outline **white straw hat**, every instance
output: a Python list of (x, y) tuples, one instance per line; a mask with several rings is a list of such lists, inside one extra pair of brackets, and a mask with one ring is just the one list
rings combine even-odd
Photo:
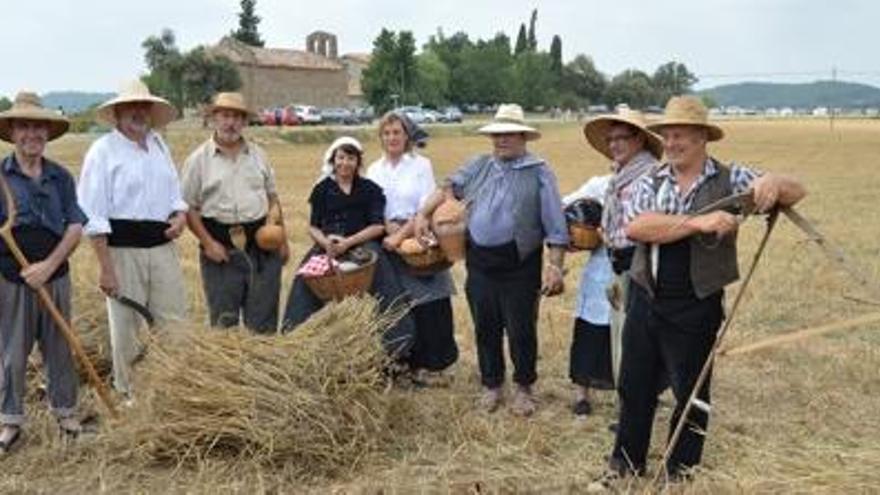
[(177, 110), (165, 99), (151, 94), (147, 86), (139, 79), (124, 82), (117, 96), (99, 106), (96, 112), (96, 116), (99, 120), (112, 125), (116, 125), (115, 106), (123, 103), (142, 102), (151, 103), (151, 126), (155, 128), (162, 128), (177, 117)]
[(529, 141), (538, 139), (542, 136), (536, 129), (525, 124), (524, 112), (519, 104), (501, 104), (498, 109), (492, 121), (478, 130), (479, 133), (488, 135), (495, 134), (524, 133)]

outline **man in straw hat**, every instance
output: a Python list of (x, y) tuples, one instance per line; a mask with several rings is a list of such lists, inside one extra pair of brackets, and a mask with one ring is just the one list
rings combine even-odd
[[(500, 105), (493, 121), (478, 131), (492, 139), (493, 152), (473, 158), (446, 180), (442, 189), (430, 196), (416, 218), (417, 237), (422, 237), (428, 230), (428, 219), (439, 204), (447, 197), (462, 198), (469, 204), (467, 223), (468, 236), (466, 293), (475, 327), (479, 365), (484, 393), (481, 402), (488, 412), (496, 411), (502, 400), (502, 386), (505, 379), (505, 362), (503, 352), (503, 337), (506, 329), (517, 387), (513, 403), (513, 412), (525, 416), (531, 415), (536, 408), (531, 389), (536, 380), (538, 300), (540, 295), (553, 296), (563, 292), (563, 269), (564, 251), (569, 239), (556, 179), (548, 163), (527, 150), (527, 142), (538, 139), (541, 133), (525, 123), (522, 108), (515, 104)], [(549, 247), (549, 264), (543, 265), (543, 244)]]
[[(627, 219), (624, 213), (625, 207), (633, 199), (634, 185), (638, 179), (658, 166), (663, 152), (663, 145), (661, 137), (647, 129), (644, 117), (640, 111), (625, 109), (616, 114), (597, 116), (586, 123), (583, 130), (585, 137), (593, 148), (612, 161), (611, 168), (613, 174), (604, 195), (602, 222), (603, 235), (614, 274), (614, 281), (608, 292), (611, 300), (610, 317), (610, 347), (613, 381), (618, 383), (622, 344), (622, 333), (629, 282), (628, 271), (636, 244), (626, 236)], [(585, 392), (575, 405), (586, 400)]]
[[(750, 191), (757, 211), (765, 212), (779, 205), (790, 206), (805, 196), (804, 188), (794, 179), (734, 164), (724, 165), (708, 154), (707, 143), (720, 140), (724, 134), (721, 128), (707, 120), (707, 110), (698, 98), (691, 96), (670, 98), (662, 120), (647, 127), (663, 135), (666, 163), (637, 180), (634, 199), (627, 206), (627, 235), (638, 243), (630, 272), (633, 284), (623, 338), (624, 349), (618, 389), (621, 403), (619, 428), (610, 460), (610, 470), (597, 485), (601, 486), (621, 474), (643, 473), (657, 400), (657, 382), (664, 377), (668, 379), (677, 402), (672, 418), (673, 428), (680, 416), (713, 344), (724, 316), (722, 302), (724, 287), (738, 278), (736, 244), (736, 234), (739, 222), (735, 211), (719, 210), (698, 214), (701, 209), (725, 197)], [(708, 419), (710, 395), (708, 379), (698, 392), (699, 406), (691, 409), (684, 432), (674, 447), (664, 469), (671, 479), (682, 479), (700, 461)]]
[[(191, 209), (187, 213), (188, 226), (200, 241), (200, 264), (203, 287), (209, 311), (210, 325), (218, 327), (237, 326), (242, 318), (246, 327), (258, 332), (276, 332), (282, 265), (289, 255), (286, 238), (277, 250), (265, 250), (256, 245), (255, 234), (265, 223), (271, 207), (280, 213), (274, 173), (263, 150), (256, 144), (244, 138), (242, 131), (252, 113), (240, 93), (218, 93), (208, 109), (214, 135), (194, 150), (185, 163), (181, 180), (184, 199)], [(247, 243), (242, 252), (234, 246), (232, 238), (243, 233)]]
[[(32, 264), (24, 271), (13, 257), (5, 241), (0, 241), (0, 340), (2, 344), (2, 403), (0, 407), (0, 451), (7, 453), (19, 439), (24, 419), (24, 401), (27, 361), (35, 340), (39, 340), (44, 363), (48, 376), (48, 396), (52, 411), (57, 417), (62, 433), (75, 437), (81, 427), (74, 416), (78, 392), (78, 375), (66, 340), (51, 318), (39, 307), (37, 295), (33, 290), (44, 286), (65, 318), (69, 320), (71, 311), (71, 286), (67, 261), (79, 242), (86, 219), (78, 205), (73, 177), (64, 167), (43, 156), (47, 142), (58, 138), (68, 130), (69, 122), (57, 113), (43, 108), (36, 93), (20, 92), (11, 108), (0, 115), (0, 139), (14, 144), (14, 151), (0, 162), (0, 174), (9, 187), (16, 210), (12, 233), (26, 257)], [(4, 198), (0, 202), (0, 224), (6, 223), (9, 214)]]
[(136, 336), (141, 323), (139, 314), (115, 298), (124, 296), (146, 306), (159, 324), (184, 319), (186, 299), (181, 268), (173, 242), (185, 229), (187, 206), (182, 199), (178, 177), (169, 149), (155, 129), (164, 127), (175, 117), (176, 111), (166, 100), (152, 95), (142, 81), (134, 80), (123, 85), (118, 95), (100, 106), (97, 111), (98, 120), (113, 125), (114, 129), (94, 142), (85, 155), (79, 186), (80, 203), (90, 220), (84, 231), (90, 238), (99, 263), (99, 287), (107, 297), (115, 389), (131, 399), (130, 366), (143, 350)]

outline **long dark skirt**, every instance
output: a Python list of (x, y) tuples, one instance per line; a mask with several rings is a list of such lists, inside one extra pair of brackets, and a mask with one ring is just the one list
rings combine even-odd
[(573, 383), (590, 388), (607, 390), (614, 389), (610, 347), (610, 325), (595, 325), (577, 317), (574, 324), (573, 337), (570, 352), (570, 377)]
[(408, 362), (412, 369), (425, 369), (431, 371), (441, 371), (457, 361), (459, 354), (458, 348), (454, 337), (454, 330), (452, 306), (449, 298), (443, 298), (419, 305), (413, 308), (411, 312), (414, 318), (416, 330), (414, 344)]
[[(378, 242), (370, 241), (361, 246), (378, 253), (374, 280), (368, 292), (378, 300), (380, 311), (398, 308), (409, 303), (409, 299), (387, 257)], [(286, 332), (292, 331), (325, 305), (308, 287), (302, 277), (297, 275), (294, 279), (285, 310), (281, 329)], [(413, 316), (408, 313), (401, 318), (397, 324), (387, 330), (382, 337), (382, 343), (387, 353), (397, 359), (403, 359), (409, 356), (414, 342), (415, 324)], [(303, 258), (303, 263), (314, 255), (323, 252), (318, 246), (314, 246)]]

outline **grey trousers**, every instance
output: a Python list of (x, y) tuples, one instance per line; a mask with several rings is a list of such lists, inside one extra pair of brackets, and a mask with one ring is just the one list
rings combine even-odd
[[(48, 379), (48, 396), (52, 412), (59, 418), (72, 416), (75, 412), (78, 394), (78, 377), (71, 352), (65, 339), (49, 315), (40, 305), (37, 294), (27, 285), (12, 283), (0, 276), (0, 344), (2, 359), (2, 405), (0, 409), (0, 422), (9, 425), (21, 425), (25, 422), (24, 404), (27, 362), (35, 341), (38, 341)], [(71, 310), (71, 282), (68, 274), (46, 284), (46, 290), (64, 317), (69, 321)]]
[(248, 253), (249, 262), (240, 251), (231, 253), (229, 261), (221, 264), (213, 262), (200, 253), (200, 266), (204, 292), (209, 311), (210, 326), (224, 328), (238, 326), (242, 319), (247, 328), (258, 333), (272, 333), (277, 332), (282, 264), (280, 256), (276, 253), (269, 253), (253, 250)]

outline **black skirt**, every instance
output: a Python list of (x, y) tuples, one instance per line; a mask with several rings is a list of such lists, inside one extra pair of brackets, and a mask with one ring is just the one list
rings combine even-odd
[(411, 369), (425, 369), (431, 371), (441, 371), (457, 361), (459, 354), (458, 348), (454, 337), (454, 328), (452, 307), (450, 298), (443, 298), (416, 306), (410, 311), (415, 321), (415, 339), (408, 361)]
[(573, 383), (591, 388), (607, 390), (614, 389), (610, 347), (610, 325), (595, 325), (576, 317), (574, 324), (573, 337), (570, 352), (570, 377)]

